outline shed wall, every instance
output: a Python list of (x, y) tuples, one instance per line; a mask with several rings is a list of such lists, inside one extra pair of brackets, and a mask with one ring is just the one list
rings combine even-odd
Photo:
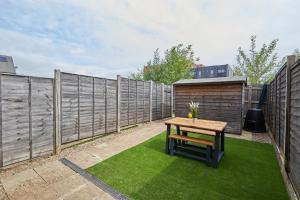
[(241, 127), (242, 119), (242, 84), (215, 84), (213, 85), (179, 85), (175, 86), (175, 115), (181, 117), (185, 117), (189, 114), (188, 104), (192, 101), (199, 102), (199, 107), (198, 118), (204, 119), (224, 121), (229, 122), (225, 131), (229, 133), (241, 134), (242, 126)]

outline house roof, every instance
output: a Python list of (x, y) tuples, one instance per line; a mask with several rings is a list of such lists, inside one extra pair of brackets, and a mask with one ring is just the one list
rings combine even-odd
[(247, 83), (247, 78), (242, 76), (234, 76), (232, 77), (226, 77), (210, 78), (192, 79), (186, 79), (180, 80), (174, 83), (174, 85), (185, 85), (202, 84), (212, 84), (229, 83)]

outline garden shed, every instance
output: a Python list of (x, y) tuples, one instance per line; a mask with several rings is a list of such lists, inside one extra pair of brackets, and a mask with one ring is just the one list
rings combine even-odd
[(198, 118), (204, 119), (224, 121), (228, 123), (227, 127), (225, 131), (229, 133), (237, 134), (241, 134), (242, 130), (244, 97), (244, 88), (247, 83), (247, 77), (223, 77), (221, 78), (190, 79), (177, 81), (174, 86), (175, 115), (179, 117), (187, 117), (189, 110), (188, 104), (192, 101), (194, 102), (198, 102), (199, 104)]

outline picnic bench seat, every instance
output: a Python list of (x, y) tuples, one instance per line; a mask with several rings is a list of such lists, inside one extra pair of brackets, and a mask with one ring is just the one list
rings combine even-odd
[(175, 154), (182, 155), (194, 158), (198, 158), (199, 160), (199, 157), (197, 157), (190, 155), (186, 154), (183, 152), (177, 151), (177, 149), (176, 149), (178, 146), (177, 142), (178, 140), (182, 142), (192, 142), (198, 144), (204, 145), (206, 146), (205, 151), (206, 156), (203, 158), (202, 158), (206, 163), (207, 165), (211, 165), (212, 163), (212, 154), (213, 150), (212, 150), (214, 146), (214, 142), (209, 140), (196, 138), (192, 137), (185, 136), (181, 135), (174, 134), (170, 135), (169, 134), (170, 146), (170, 154), (173, 155)]
[(185, 136), (181, 135), (177, 135), (173, 134), (174, 135), (170, 135), (169, 138), (172, 139), (176, 140), (180, 140), (188, 142), (191, 142), (204, 145), (213, 147), (214, 146), (214, 142), (209, 140), (196, 138), (192, 137)]
[(214, 136), (216, 135), (216, 132), (215, 131), (211, 131), (202, 129), (191, 128), (187, 127), (180, 127), (180, 130), (183, 132), (189, 132), (193, 133), (202, 134)]

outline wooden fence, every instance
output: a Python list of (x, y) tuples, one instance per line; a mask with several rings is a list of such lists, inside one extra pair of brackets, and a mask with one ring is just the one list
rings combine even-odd
[(172, 94), (171, 86), (169, 86), (148, 81), (137, 81), (117, 76), (117, 80), (108, 79), (61, 72), (56, 69), (54, 79), (37, 77), (3, 74), (0, 75), (0, 167), (5, 166), (44, 155), (54, 154), (60, 150), (62, 145), (71, 142), (87, 138), (92, 138), (102, 134), (119, 131), (123, 127), (129, 126), (164, 118), (171, 116)]
[(271, 83), (268, 90), (268, 101), (266, 109), (267, 117), (267, 123), (276, 143), (287, 172), (290, 179), (298, 195), (300, 195), (300, 122), (299, 124), (300, 118), (300, 59), (295, 63), (295, 56), (288, 56), (287, 63), (280, 69), (275, 78)]

